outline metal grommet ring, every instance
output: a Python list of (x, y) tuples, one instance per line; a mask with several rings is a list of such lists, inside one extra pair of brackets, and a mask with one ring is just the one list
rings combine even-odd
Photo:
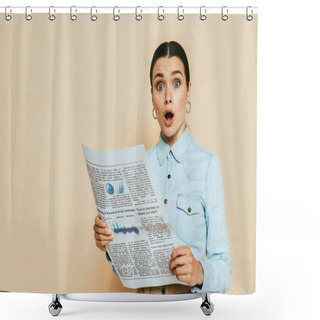
[(50, 6), (49, 9), (49, 15), (48, 19), (51, 21), (54, 21), (56, 18), (56, 16), (51, 13), (51, 9), (53, 9), (54, 13), (55, 11), (54, 6)]
[[(8, 8), (10, 8), (10, 6), (6, 6), (5, 9), (5, 19), (6, 21), (10, 21), (12, 18), (12, 16), (7, 13)], [(12, 13), (12, 9), (10, 9), (10, 13)]]
[(32, 10), (30, 6), (26, 6), (25, 11), (25, 19), (28, 21), (32, 20), (32, 18), (31, 14), (28, 14), (28, 8), (30, 8), (30, 13), (32, 13)]
[[(163, 21), (165, 17), (164, 16), (164, 12), (163, 6), (159, 6), (158, 9), (158, 19), (159, 21)], [(160, 16), (160, 8), (162, 8), (163, 10), (162, 14)]]
[[(248, 6), (246, 9), (246, 20), (248, 21), (252, 21), (253, 19), (253, 10), (251, 6)], [(251, 14), (249, 15), (248, 11), (249, 13), (249, 8), (251, 8)]]
[[(207, 16), (206, 15), (207, 10), (206, 10), (205, 6), (201, 6), (200, 9), (200, 20), (202, 21), (206, 20)], [(204, 14), (202, 13), (202, 9), (204, 9)]]
[[(92, 21), (96, 21), (98, 17), (96, 16), (98, 15), (93, 15), (93, 8), (97, 8), (94, 6), (92, 6), (91, 9), (90, 14), (90, 18)], [(96, 12), (97, 14), (97, 9)]]
[[(73, 14), (72, 12), (73, 8), (75, 8), (77, 8), (75, 6), (71, 6), (70, 9), (70, 18), (73, 22), (74, 21), (77, 19), (77, 15)], [(77, 11), (76, 9), (75, 9), (75, 14)]]
[(136, 6), (135, 11), (135, 13), (136, 17), (135, 17), (137, 21), (141, 21), (142, 20), (142, 16), (140, 13), (139, 16), (137, 12), (138, 10), (139, 7), (140, 9), (141, 14), (142, 12), (141, 6)]
[[(178, 20), (182, 21), (184, 18), (184, 10), (183, 6), (179, 6), (177, 12), (178, 18), (177, 16)], [(180, 14), (180, 7), (182, 10), (182, 14)]]
[[(115, 9), (119, 7), (118, 6), (114, 6), (116, 7), (113, 7), (113, 19), (114, 21), (118, 21), (120, 18), (121, 17), (117, 14), (116, 16), (115, 14)], [(118, 14), (120, 11), (121, 10), (118, 10)]]
[[(228, 19), (228, 11), (227, 6), (223, 6), (221, 10), (221, 18), (223, 21), (227, 21)], [(224, 9), (226, 9), (226, 14), (224, 13)]]

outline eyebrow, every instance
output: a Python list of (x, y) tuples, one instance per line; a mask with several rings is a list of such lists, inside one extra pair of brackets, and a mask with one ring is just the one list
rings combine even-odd
[[(177, 74), (181, 74), (179, 75), (183, 76), (181, 72), (178, 70), (174, 70), (176, 71), (171, 72), (171, 76)], [(163, 77), (163, 73), (157, 73), (154, 78), (155, 81), (155, 78), (159, 76), (159, 77)]]

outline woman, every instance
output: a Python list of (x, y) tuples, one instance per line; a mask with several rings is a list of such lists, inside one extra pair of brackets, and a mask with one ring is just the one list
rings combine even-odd
[[(149, 160), (165, 205), (169, 220), (175, 230), (180, 241), (183, 245), (175, 249), (171, 255), (170, 272), (187, 285), (171, 285), (160, 287), (138, 289), (138, 292), (157, 293), (161, 290), (162, 293), (203, 292), (218, 292), (223, 293), (228, 291), (231, 279), (231, 268), (224, 210), (224, 198), (221, 172), (218, 158), (202, 147), (192, 138), (184, 116), (191, 111), (190, 94), (191, 85), (188, 61), (184, 49), (175, 41), (162, 43), (156, 50), (151, 63), (150, 72), (151, 93), (153, 106), (152, 117), (158, 121), (161, 131), (158, 143), (147, 152)], [(102, 220), (96, 215), (94, 229), (97, 248), (106, 252), (106, 247), (113, 239), (112, 230), (105, 227)], [(111, 262), (107, 254), (107, 260)]]

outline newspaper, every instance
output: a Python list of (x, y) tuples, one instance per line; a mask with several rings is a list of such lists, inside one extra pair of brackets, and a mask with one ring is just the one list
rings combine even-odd
[(152, 172), (144, 145), (142, 144), (132, 147), (110, 151), (96, 151), (82, 145), (84, 155), (97, 209), (100, 216), (109, 228), (113, 230), (114, 238), (112, 242), (107, 245), (107, 250), (116, 271), (124, 286), (130, 288), (137, 288), (151, 286), (158, 286), (175, 283), (185, 284), (172, 275), (169, 269), (171, 252), (180, 244), (173, 228), (169, 222), (167, 214), (164, 207)]

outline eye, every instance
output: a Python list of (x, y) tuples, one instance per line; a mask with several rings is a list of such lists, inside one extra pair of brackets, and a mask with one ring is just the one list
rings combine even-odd
[(156, 86), (156, 87), (158, 90), (162, 90), (163, 89), (163, 85), (160, 81)]
[(179, 87), (180, 83), (180, 81), (179, 80), (175, 80), (174, 83), (174, 87)]

